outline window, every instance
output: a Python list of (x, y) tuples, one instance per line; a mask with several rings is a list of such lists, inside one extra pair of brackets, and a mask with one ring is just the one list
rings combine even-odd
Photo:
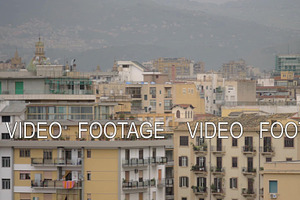
[(20, 180), (30, 180), (30, 173), (26, 172), (20, 172)]
[(183, 94), (186, 94), (186, 88), (183, 88), (182, 91)]
[(80, 81), (80, 90), (84, 90), (84, 81)]
[(179, 177), (179, 187), (189, 187), (189, 183), (187, 182), (189, 182), (189, 178), (187, 177)]
[(144, 95), (144, 100), (147, 100), (147, 95)]
[(186, 197), (182, 197), (181, 200), (187, 200), (187, 198)]
[(180, 111), (178, 109), (176, 112), (176, 117), (179, 118), (180, 118)]
[(232, 138), (232, 146), (236, 147), (237, 145), (238, 147), (238, 139), (236, 138)]
[(20, 157), (30, 157), (30, 150), (28, 149), (20, 149)]
[(10, 167), (10, 157), (2, 157), (2, 167)]
[(91, 150), (87, 150), (87, 158), (91, 158)]
[(269, 193), (277, 193), (278, 189), (278, 185), (277, 181), (271, 180), (269, 182)]
[(10, 139), (10, 137), (9, 133), (2, 133), (1, 135), (1, 139), (4, 140)]
[(153, 97), (151, 98), (156, 98), (156, 87), (150, 87), (150, 95)]
[(272, 162), (272, 158), (270, 157), (266, 157), (266, 162)]
[(179, 157), (179, 166), (183, 166), (184, 167), (188, 166), (188, 157), (186, 156), (183, 156)]
[(91, 172), (87, 172), (87, 180), (91, 180)]
[(238, 158), (236, 157), (232, 157), (232, 167), (234, 168), (238, 167), (237, 161), (238, 163)]
[(292, 158), (288, 157), (287, 159), (286, 157), (286, 161), (292, 161)]
[(188, 136), (180, 136), (180, 146), (188, 146)]
[(10, 179), (2, 179), (2, 189), (10, 189)]
[(230, 178), (230, 188), (232, 189), (236, 189), (237, 187), (237, 178)]
[(294, 139), (292, 138), (285, 137), (284, 140), (284, 147), (294, 147)]
[(200, 136), (196, 136), (196, 146), (199, 146), (204, 145), (205, 141), (203, 136), (202, 139)]
[(10, 116), (2, 116), (2, 121), (3, 123), (8, 122), (10, 122)]
[(44, 150), (43, 153), (43, 158), (47, 160), (52, 160), (52, 150)]

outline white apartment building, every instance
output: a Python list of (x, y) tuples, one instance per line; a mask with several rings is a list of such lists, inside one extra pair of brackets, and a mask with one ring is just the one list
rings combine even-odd
[[(13, 148), (9, 147), (0, 147), (0, 157), (1, 161), (0, 172), (0, 199), (13, 199), (13, 176), (14, 178), (13, 171)], [(21, 102), (0, 101), (0, 140), (3, 141), (7, 140), (11, 140), (6, 126), (6, 122), (10, 123), (11, 130), (15, 122), (24, 120), (25, 114), (25, 103)]]

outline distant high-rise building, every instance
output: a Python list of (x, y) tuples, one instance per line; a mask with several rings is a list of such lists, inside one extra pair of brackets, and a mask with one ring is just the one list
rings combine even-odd
[(275, 70), (276, 72), (287, 71), (292, 71), (296, 73), (300, 73), (300, 54), (294, 54), (292, 55), (278, 55), (276, 56), (275, 65)]
[(189, 60), (185, 58), (159, 58), (153, 61), (153, 68), (160, 72), (165, 73), (169, 75), (169, 78), (172, 78), (172, 72), (174, 69), (175, 67), (175, 77), (180, 76), (189, 76), (193, 74), (193, 65), (194, 67), (193, 61)]
[(227, 79), (245, 79), (247, 75), (246, 63), (245, 62), (243, 59), (241, 59), (237, 61), (231, 61), (227, 63), (224, 63), (222, 67), (223, 77)]
[(193, 72), (194, 74), (203, 73), (205, 72), (205, 63), (200, 61), (196, 63), (195, 63), (193, 67)]

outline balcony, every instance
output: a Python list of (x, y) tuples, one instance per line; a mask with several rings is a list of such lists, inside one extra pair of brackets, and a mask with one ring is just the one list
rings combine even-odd
[(242, 196), (246, 198), (247, 199), (255, 199), (256, 197), (256, 192), (252, 189), (242, 188)]
[(174, 178), (165, 178), (167, 179), (163, 179), (157, 180), (157, 187), (161, 188), (162, 187), (173, 187), (174, 184), (173, 179)]
[(206, 166), (202, 166), (194, 165), (193, 167), (192, 165), (191, 172), (192, 170), (195, 174), (200, 175), (207, 175), (207, 173)]
[(168, 98), (172, 98), (172, 94), (167, 94), (163, 97)]
[(193, 192), (196, 196), (197, 195), (198, 198), (205, 198), (207, 195), (207, 187), (193, 186), (192, 187)]
[(57, 158), (53, 159), (35, 158), (31, 158), (31, 165), (34, 166), (81, 166), (82, 162), (81, 158), (76, 160), (62, 159)]
[(165, 181), (165, 186), (168, 187), (173, 187), (174, 185), (174, 179), (172, 178), (166, 178)]
[(223, 188), (217, 188), (213, 185), (212, 184), (211, 191), (212, 195), (215, 196), (218, 200), (218, 198), (222, 198), (220, 199), (224, 198), (225, 194), (225, 190), (224, 192)]
[(274, 156), (275, 154), (274, 147), (270, 146), (262, 146), (264, 147), (260, 147), (260, 151), (262, 155), (267, 156)]
[(160, 164), (166, 164), (168, 160), (167, 161), (167, 157), (151, 157), (150, 159), (150, 163), (153, 165), (154, 164), (162, 165)]
[(38, 181), (32, 180), (31, 183), (31, 188), (38, 189), (70, 189), (74, 188), (75, 189), (81, 189), (82, 183), (81, 181), (69, 181), (51, 180), (44, 180)]
[(123, 164), (122, 162), (123, 167), (144, 167), (149, 165), (149, 159), (143, 159), (133, 158), (129, 160), (123, 160)]
[(122, 185), (122, 189), (125, 191), (132, 190), (145, 190), (150, 187), (155, 187), (156, 183), (154, 179), (150, 180), (138, 181), (130, 181), (128, 182), (124, 181)]
[(211, 152), (217, 156), (221, 156), (225, 155), (225, 146), (211, 146)]
[(204, 144), (200, 146), (195, 146), (197, 145), (191, 144), (193, 145), (193, 149), (196, 154), (201, 155), (206, 155), (207, 153), (207, 146), (208, 145)]
[(256, 155), (256, 148), (252, 146), (243, 146), (243, 151), (244, 155), (247, 155), (252, 156)]
[(247, 176), (248, 178), (252, 178), (256, 176), (256, 168), (253, 168), (243, 167), (242, 170), (243, 175)]
[(223, 177), (225, 174), (225, 168), (221, 167), (211, 167), (211, 171), (214, 176), (219, 177)]

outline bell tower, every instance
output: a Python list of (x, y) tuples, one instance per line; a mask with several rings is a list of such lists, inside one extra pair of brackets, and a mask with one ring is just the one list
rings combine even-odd
[(41, 40), (39, 35), (39, 41), (35, 43), (35, 54), (36, 58), (38, 56), (40, 58), (44, 58), (45, 56), (44, 48), (44, 44)]

